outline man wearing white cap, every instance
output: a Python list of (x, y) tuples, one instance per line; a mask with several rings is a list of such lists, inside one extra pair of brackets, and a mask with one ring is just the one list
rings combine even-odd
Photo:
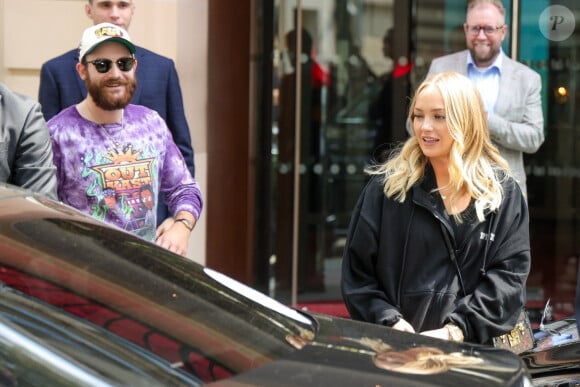
[[(180, 150), (193, 177), (195, 176), (194, 151), (192, 145), (190, 131), (185, 115), (181, 89), (177, 71), (173, 60), (141, 47), (136, 46), (136, 59), (141, 63), (135, 74), (139, 85), (133, 96), (131, 103), (146, 106), (158, 112), (166, 122), (175, 142)], [(83, 100), (87, 94), (85, 84), (74, 69), (78, 60), (79, 50), (75, 48), (45, 62), (41, 68), (38, 100), (41, 105), (43, 115), (47, 121), (63, 109), (76, 104)], [(87, 0), (84, 5), (84, 12), (94, 25), (107, 22), (114, 24), (128, 31), (137, 7), (135, 0)], [(157, 213), (158, 225), (170, 215), (161, 197)]]
[[(57, 173), (59, 199), (99, 219), (106, 221), (180, 254), (186, 254), (189, 235), (201, 213), (203, 203), (198, 184), (192, 176), (163, 119), (155, 111), (143, 106), (129, 104), (136, 89), (135, 71), (138, 64), (135, 58), (135, 48), (127, 32), (122, 28), (110, 23), (102, 23), (86, 29), (83, 34), (79, 50), (79, 62), (76, 67), (79, 76), (86, 84), (88, 95), (83, 101), (63, 110), (48, 122)], [(157, 202), (159, 191), (163, 194), (173, 217), (156, 228)]]

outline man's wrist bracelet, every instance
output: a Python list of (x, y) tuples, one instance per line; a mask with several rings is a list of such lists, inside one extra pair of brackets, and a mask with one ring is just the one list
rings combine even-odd
[(193, 231), (194, 225), (190, 220), (183, 218), (178, 218), (174, 220), (176, 221), (174, 222), (179, 222), (183, 224), (191, 233), (192, 229)]

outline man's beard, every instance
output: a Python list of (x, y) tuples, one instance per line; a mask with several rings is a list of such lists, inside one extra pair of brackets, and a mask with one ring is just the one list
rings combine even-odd
[(469, 48), (472, 57), (476, 65), (480, 66), (482, 64), (490, 65), (493, 60), (499, 53), (499, 48), (495, 48), (490, 46), (488, 51), (481, 54), (481, 50), (478, 50), (474, 47)]
[[(86, 80), (87, 91), (97, 106), (104, 110), (111, 111), (125, 108), (131, 101), (135, 92), (136, 86), (136, 79), (133, 78), (126, 81), (122, 79), (110, 79), (99, 84), (98, 82), (93, 82), (88, 76)], [(113, 84), (120, 85), (125, 87), (125, 93), (117, 94), (112, 96), (108, 94), (106, 90), (108, 84)]]

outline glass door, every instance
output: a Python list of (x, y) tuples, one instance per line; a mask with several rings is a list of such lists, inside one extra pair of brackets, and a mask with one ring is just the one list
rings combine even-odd
[(406, 4), (396, 5), (393, 0), (276, 0), (274, 6), (272, 148), (272, 253), (270, 277), (270, 294), (286, 303), (332, 300), (341, 300), (340, 285), (340, 268), (343, 248), (351, 212), (367, 179), (363, 169), (391, 143), (404, 138), (404, 117), (409, 85), (410, 66), (408, 41), (409, 9)]

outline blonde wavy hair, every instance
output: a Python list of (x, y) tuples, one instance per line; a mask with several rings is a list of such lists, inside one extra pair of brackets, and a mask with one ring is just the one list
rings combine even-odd
[[(443, 72), (425, 79), (417, 89), (410, 106), (408, 117), (412, 127), (414, 116), (414, 109), (417, 97), (428, 87), (434, 87), (440, 92), (444, 102), (446, 121), (449, 132), (454, 141), (450, 151), (448, 167), (450, 181), (448, 187), (454, 192), (449, 196), (453, 204), (465, 189), (475, 201), (475, 207), (478, 220), (483, 222), (485, 210), (495, 210), (500, 206), (503, 196), (501, 181), (510, 174), (508, 165), (490, 139), (486, 114), (481, 97), (477, 89), (467, 77), (455, 72)], [(367, 173), (374, 175), (383, 175), (384, 193), (388, 197), (404, 203), (408, 192), (423, 176), (429, 160), (423, 153), (413, 130), (410, 138), (384, 163), (367, 168)], [(455, 214), (456, 220), (461, 221), (460, 214)]]

